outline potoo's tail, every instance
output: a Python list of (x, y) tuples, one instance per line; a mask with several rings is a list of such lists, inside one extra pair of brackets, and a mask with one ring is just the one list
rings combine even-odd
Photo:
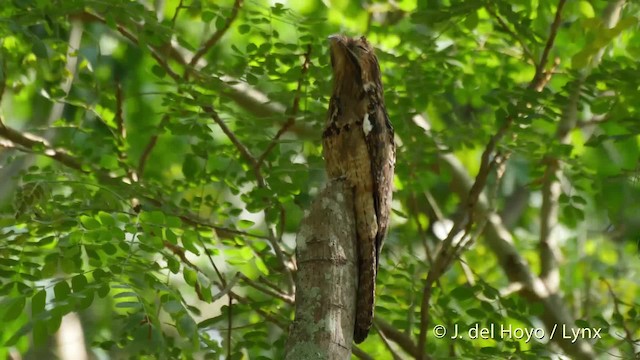
[(365, 340), (372, 325), (374, 313), (375, 299), (375, 287), (377, 267), (376, 264), (376, 250), (373, 241), (369, 242), (361, 242), (358, 244), (359, 260), (358, 289), (357, 288), (356, 310), (354, 336), (355, 343), (360, 343)]

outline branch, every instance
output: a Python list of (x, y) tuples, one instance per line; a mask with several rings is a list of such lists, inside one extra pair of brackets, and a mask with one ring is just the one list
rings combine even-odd
[[(546, 166), (543, 178), (542, 189), (542, 200), (540, 220), (539, 255), (541, 265), (540, 275), (550, 291), (554, 293), (559, 290), (560, 278), (558, 263), (562, 255), (553, 232), (558, 223), (559, 207), (559, 198), (561, 194), (561, 186), (560, 179), (563, 175), (561, 159), (549, 152), (542, 161)], [(569, 97), (556, 130), (556, 138), (559, 144), (570, 144), (570, 133), (578, 124), (578, 110), (582, 85), (588, 73), (597, 66), (601, 58), (604, 47), (598, 51), (599, 56), (596, 56), (588, 69), (583, 71), (570, 89)], [(603, 18), (603, 22), (610, 28), (615, 27), (624, 1), (617, 0), (611, 2)], [(564, 2), (561, 0), (558, 9), (550, 37), (558, 30), (555, 22), (559, 22), (559, 12)], [(549, 52), (545, 50), (543, 56)]]
[[(152, 56), (171, 78), (176, 81), (180, 80), (180, 76), (173, 71), (164, 57), (159, 54), (169, 54), (171, 58), (181, 64), (186, 63), (173, 48), (172, 51), (164, 51), (164, 49), (158, 49), (146, 44), (146, 47), (150, 52)], [(117, 22), (116, 28), (119, 33), (136, 45), (140, 46), (140, 43), (137, 37), (131, 31), (121, 24)], [(100, 16), (87, 11), (82, 12), (82, 13), (75, 15), (75, 18), (79, 18), (85, 21), (96, 21), (105, 24), (107, 24), (106, 20)], [(142, 31), (141, 26), (138, 26), (137, 31), (138, 33)]]
[[(511, 283), (523, 285), (521, 293), (531, 302), (539, 302), (543, 305), (545, 310), (541, 318), (547, 328), (551, 329), (556, 325), (566, 324), (570, 328), (575, 322), (566, 306), (557, 294), (550, 294), (543, 282), (535, 276), (526, 260), (522, 258), (515, 246), (511, 234), (504, 226), (499, 216), (495, 213), (490, 211), (490, 206), (486, 197), (481, 194), (476, 209), (479, 217), (486, 218), (487, 222), (484, 231), (484, 239), (487, 246), (496, 256), (500, 265)], [(463, 164), (453, 155), (449, 153), (437, 152), (441, 163), (451, 171), (453, 177), (452, 182), (452, 188), (461, 196), (465, 195), (472, 186), (472, 181)], [(552, 340), (559, 344), (565, 353), (576, 359), (591, 359), (595, 357), (590, 344), (582, 339), (578, 339), (575, 343), (556, 337)]]
[(213, 107), (209, 105), (205, 105), (201, 107), (206, 113), (210, 115), (213, 120), (221, 129), (249, 164), (249, 165), (253, 167), (254, 174), (259, 184), (262, 188), (265, 184), (264, 179), (261, 174), (259, 166), (257, 161), (246, 146), (240, 141), (219, 116)]
[(257, 167), (260, 167), (271, 150), (276, 146), (279, 139), (295, 122), (296, 117), (299, 110), (299, 106), (302, 86), (306, 74), (309, 68), (310, 62), (310, 57), (312, 48), (310, 44), (307, 47), (307, 51), (304, 55), (304, 61), (301, 70), (301, 74), (297, 85), (296, 94), (294, 98), (292, 107), (291, 114), (286, 122), (277, 133), (264, 151), (257, 160)]
[[(424, 350), (426, 345), (426, 339), (429, 321), (428, 308), (434, 282), (445, 272), (455, 258), (460, 255), (466, 246), (470, 245), (469, 241), (465, 242), (461, 240), (453, 247), (454, 240), (464, 229), (463, 237), (469, 236), (473, 225), (476, 212), (476, 206), (485, 187), (490, 172), (498, 164), (507, 160), (509, 155), (502, 155), (494, 154), (499, 142), (509, 130), (514, 121), (514, 115), (508, 115), (501, 127), (489, 140), (482, 154), (480, 168), (474, 181), (465, 197), (463, 205), (465, 213), (458, 217), (447, 237), (442, 243), (440, 249), (436, 255), (435, 260), (427, 276), (423, 290), (423, 297), (421, 306), (421, 326), (418, 341), (418, 348)], [(547, 42), (540, 61), (536, 68), (536, 72), (528, 87), (541, 91), (549, 78), (544, 71), (548, 58), (549, 53), (556, 37), (561, 17), (561, 11), (566, 0), (560, 0)]]
[[(148, 159), (158, 140), (159, 135), (160, 134), (156, 133), (151, 136), (140, 157), (138, 164), (137, 170), (139, 178), (142, 178), (146, 165)], [(165, 114), (160, 121), (157, 128), (160, 130), (168, 123), (169, 119), (169, 115)]]
[[(97, 169), (93, 169), (78, 158), (71, 155), (62, 149), (56, 149), (51, 146), (46, 139), (28, 133), (24, 134), (6, 126), (0, 116), (0, 137), (11, 142), (0, 144), (5, 147), (31, 152), (46, 156), (60, 163), (65, 166), (85, 174), (94, 173), (98, 179), (103, 182), (112, 183), (118, 179), (113, 177), (108, 173)], [(269, 240), (269, 237), (253, 234), (235, 229), (231, 229), (211, 224), (193, 214), (173, 214), (189, 225), (206, 227), (216, 231), (216, 235), (222, 238), (231, 238), (235, 236), (243, 236)], [(166, 203), (148, 196), (142, 196), (140, 197), (159, 208), (166, 208)], [(120, 181), (118, 185), (126, 184)], [(16, 144), (22, 147), (15, 147)]]
[[(447, 237), (442, 243), (440, 248), (436, 255), (425, 281), (423, 292), (421, 307), (421, 314), (420, 331), (418, 339), (418, 349), (424, 350), (426, 346), (426, 341), (429, 324), (429, 318), (428, 311), (433, 285), (446, 271), (453, 261), (460, 254), (463, 249), (463, 240), (454, 245), (454, 240), (460, 235), (461, 231), (465, 230), (463, 237), (469, 235), (471, 227), (474, 222), (473, 218), (476, 213), (476, 206), (479, 200), (491, 170), (497, 162), (491, 160), (491, 156), (494, 152), (498, 143), (507, 132), (513, 122), (513, 117), (508, 116), (504, 123), (496, 133), (491, 137), (482, 154), (480, 168), (473, 184), (466, 195), (462, 206), (465, 211), (455, 222)], [(419, 354), (418, 359), (424, 359), (424, 354)]]
[(535, 75), (530, 87), (536, 89), (537, 91), (541, 91), (544, 85), (543, 83), (545, 75), (545, 70), (548, 60), (550, 52), (553, 47), (554, 43), (561, 21), (561, 16), (562, 10), (567, 0), (559, 0), (554, 20), (551, 26), (550, 32), (542, 54), (540, 61), (536, 67)]
[(243, 274), (239, 273), (240, 278), (247, 284), (257, 290), (275, 298), (277, 298), (287, 303), (291, 304), (295, 304), (295, 299), (288, 295), (278, 292), (266, 287), (261, 285), (250, 279)]
[(625, 340), (629, 345), (631, 349), (631, 354), (636, 354), (635, 351), (636, 351), (635, 344), (639, 341), (634, 339), (634, 333), (629, 328), (623, 320), (624, 318), (620, 309), (619, 304), (623, 303), (617, 296), (613, 290), (611, 284), (603, 277), (601, 277), (600, 280), (605, 283), (614, 302), (614, 310), (621, 320), (621, 325), (625, 333)]
[(51, 147), (47, 140), (41, 137), (31, 134), (23, 134), (5, 125), (1, 117), (0, 118), (0, 136), (31, 151), (36, 151), (36, 149), (43, 149), (41, 154), (51, 158), (61, 163), (66, 166), (85, 173), (90, 173), (87, 169), (82, 166), (81, 162), (74, 157), (68, 154), (63, 150), (57, 150)]
[[(525, 259), (521, 257), (513, 242), (512, 236), (503, 224), (499, 216), (491, 210), (489, 202), (484, 193), (480, 191), (474, 209), (476, 218), (486, 219), (483, 233), (485, 242), (488, 247), (496, 256), (500, 265), (511, 283), (522, 284), (522, 295), (531, 302), (541, 302), (545, 310), (541, 318), (547, 329), (552, 329), (556, 324), (571, 327), (575, 322), (566, 306), (559, 295), (550, 293), (543, 282), (535, 276)], [(449, 169), (453, 177), (452, 182), (452, 189), (461, 197), (468, 196), (474, 184), (463, 164), (451, 153), (438, 150), (437, 154), (441, 164)], [(590, 344), (582, 339), (578, 339), (575, 343), (559, 337), (554, 337), (553, 341), (557, 343), (565, 353), (576, 359), (593, 359), (595, 355)], [(434, 142), (435, 140), (429, 131), (425, 131), (425, 135)], [(426, 295), (430, 296), (431, 287), (425, 287)], [(418, 122), (426, 124), (426, 119), (419, 117)], [(436, 147), (442, 148), (441, 144), (436, 143)], [(418, 347), (421, 351), (425, 349)]]
[(410, 337), (406, 334), (401, 332), (390, 324), (382, 320), (377, 318), (374, 322), (380, 332), (384, 334), (387, 338), (393, 341), (397, 344), (406, 352), (414, 357), (418, 358), (418, 350), (415, 344)]
[[(83, 24), (78, 21), (71, 21), (71, 26), (69, 34), (65, 65), (65, 75), (59, 86), (66, 97), (70, 91), (77, 72), (78, 51), (79, 51), (84, 30)], [(52, 126), (53, 122), (60, 119), (62, 117), (65, 105), (63, 102), (54, 102), (44, 123), (40, 120), (37, 125), (43, 125), (47, 129), (44, 133), (43, 138), (51, 140), (54, 137), (56, 128)], [(4, 168), (0, 172), (0, 178), (5, 179), (9, 179), (14, 175), (29, 167), (33, 162), (32, 157), (22, 157), (11, 162)], [(4, 197), (9, 195), (16, 184), (14, 181), (0, 181), (0, 203)], [(6, 74), (6, 65), (3, 59), (3, 74)], [(6, 79), (3, 78), (2, 93), (0, 96), (4, 93), (5, 87), (4, 83)], [(4, 156), (1, 156), (0, 161), (4, 160)], [(30, 122), (36, 122), (33, 118)]]
[[(222, 28), (216, 30), (216, 31), (204, 44), (196, 53), (192, 58), (188, 65), (188, 69), (194, 68), (200, 58), (206, 54), (222, 37), (227, 31), (237, 16), (240, 8), (242, 4), (242, 0), (235, 0), (232, 10), (231, 15), (227, 19), (227, 20)], [(189, 70), (185, 70), (185, 79), (188, 78)]]
[(499, 14), (494, 11), (493, 7), (489, 5), (485, 5), (485, 8), (489, 14), (495, 18), (503, 29), (514, 39), (520, 44), (523, 50), (524, 56), (535, 65), (537, 64), (536, 60), (534, 56), (528, 48), (524, 39), (512, 30), (511, 30), (509, 26), (506, 22)]

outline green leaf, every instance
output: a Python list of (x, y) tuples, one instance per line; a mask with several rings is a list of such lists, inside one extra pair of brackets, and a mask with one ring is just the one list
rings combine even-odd
[(184, 310), (183, 306), (180, 302), (175, 300), (171, 300), (163, 304), (163, 306), (164, 310), (171, 314), (174, 314)]
[(115, 306), (116, 308), (125, 309), (139, 309), (142, 307), (140, 303), (138, 302), (117, 302)]
[(195, 271), (188, 268), (184, 268), (183, 271), (183, 277), (186, 283), (191, 286), (195, 286), (197, 282), (197, 275)]
[(151, 72), (156, 76), (161, 79), (162, 79), (166, 76), (166, 72), (163, 68), (158, 65), (153, 65), (151, 68)]
[(200, 173), (203, 167), (195, 156), (191, 155), (187, 155), (184, 159), (182, 167), (182, 172), (186, 179), (192, 180), (196, 178)]
[(239, 34), (245, 34), (249, 32), (250, 30), (250, 26), (247, 24), (243, 24), (238, 27)]
[(37, 37), (36, 38), (35, 36), (31, 38), (32, 42), (32, 51), (36, 56), (38, 58), (43, 59), (47, 59), (48, 57), (48, 52), (47, 47), (44, 42)]
[(36, 321), (33, 326), (32, 333), (34, 344), (37, 347), (41, 346), (45, 344), (48, 338), (47, 325), (47, 323), (43, 321)]
[(36, 317), (35, 316), (43, 312), (45, 308), (46, 300), (46, 292), (44, 289), (35, 293), (33, 297), (32, 296), (31, 304), (32, 316)]
[(21, 315), (25, 305), (26, 301), (24, 297), (20, 296), (13, 299), (9, 300), (8, 305), (6, 305), (6, 311), (2, 321), (8, 322), (12, 321), (16, 319)]
[(66, 281), (62, 280), (54, 285), (54, 292), (56, 301), (59, 302), (66, 300), (71, 292), (71, 290), (69, 286)]
[(474, 297), (474, 292), (472, 288), (468, 286), (460, 286), (455, 288), (448, 294), (451, 296), (456, 299), (460, 301), (466, 300)]
[(185, 313), (178, 319), (177, 326), (179, 332), (182, 336), (187, 337), (191, 337), (196, 332), (197, 326), (194, 320), (189, 315)]
[(201, 14), (201, 18), (203, 22), (207, 23), (212, 21), (215, 16), (215, 14), (214, 12), (205, 10)]
[(87, 280), (85, 276), (81, 274), (75, 276), (71, 279), (72, 287), (74, 292), (79, 292), (84, 290), (87, 284)]
[(179, 272), (180, 268), (180, 262), (173, 258), (173, 257), (168, 256), (165, 258), (167, 261), (167, 265), (172, 274), (176, 274)]
[(88, 230), (92, 230), (99, 229), (101, 226), (100, 222), (95, 219), (95, 218), (84, 215), (80, 215), (80, 221), (84, 227), (84, 228)]

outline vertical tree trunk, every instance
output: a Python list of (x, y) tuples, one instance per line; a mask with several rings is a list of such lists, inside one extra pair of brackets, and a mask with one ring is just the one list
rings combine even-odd
[(290, 331), (286, 349), (286, 359), (350, 359), (354, 325), (357, 270), (357, 249), (352, 190), (342, 181), (331, 181), (315, 200), (311, 207), (310, 211), (302, 222), (297, 237), (297, 247), (296, 251), (298, 268), (296, 276), (296, 304), (295, 319)]

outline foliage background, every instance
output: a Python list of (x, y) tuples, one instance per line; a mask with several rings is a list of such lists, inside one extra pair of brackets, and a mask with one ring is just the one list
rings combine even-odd
[[(364, 34), (378, 48), (388, 112), (396, 130), (398, 147), (392, 227), (383, 252), (376, 313), (378, 330), (354, 352), (360, 358), (420, 357), (423, 351), (434, 357), (536, 358), (567, 354), (573, 357), (630, 358), (640, 352), (638, 319), (640, 218), (638, 88), (640, 41), (638, 3), (621, 1), (475, 0), (438, 0), (382, 2), (316, 1), (280, 3), (254, 0), (217, 2), (192, 0), (124, 1), (73, 0), (69, 1), (14, 0), (0, 9), (0, 304), (0, 357), (65, 358), (62, 349), (70, 315), (80, 320), (83, 350), (92, 358), (160, 357), (165, 358), (282, 358), (288, 326), (292, 320), (295, 235), (301, 218), (325, 180), (319, 140), (332, 83), (326, 38), (331, 33)], [(589, 351), (554, 341), (435, 339), (432, 326), (508, 324), (521, 327), (540, 327), (556, 320), (531, 284), (543, 284), (570, 326), (602, 328), (602, 338), (582, 341)], [(455, 231), (444, 243), (452, 223), (472, 220), (473, 244), (438, 281), (425, 307), (426, 279), (438, 248), (452, 241)], [(470, 215), (465, 204), (470, 180), (483, 173), (481, 205)], [(496, 237), (518, 250), (518, 266), (508, 263)], [(482, 156), (493, 138), (496, 148)]]

